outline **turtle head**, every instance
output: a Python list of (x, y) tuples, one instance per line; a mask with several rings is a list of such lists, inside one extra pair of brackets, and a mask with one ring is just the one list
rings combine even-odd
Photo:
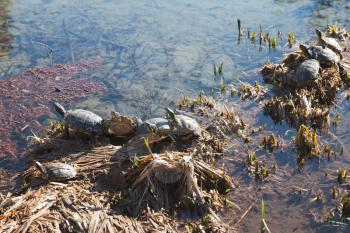
[(302, 54), (305, 55), (307, 57), (309, 57), (310, 53), (309, 55), (308, 47), (304, 44), (300, 44), (299, 46), (300, 50), (304, 53)]
[(43, 175), (46, 177), (48, 177), (47, 171), (45, 167), (39, 162), (35, 160), (34, 163), (34, 165), (41, 173)]
[(110, 120), (103, 119), (100, 124), (101, 124), (103, 132), (103, 133), (107, 133), (108, 135), (110, 126)]
[(171, 120), (174, 120), (175, 118), (175, 114), (173, 110), (167, 107), (165, 109), (166, 113)]
[(316, 31), (317, 39), (320, 40), (321, 40), (322, 36), (322, 32), (318, 29), (314, 30)]
[(65, 108), (60, 104), (58, 102), (54, 102), (53, 104), (55, 111), (61, 115), (63, 118), (66, 112)]
[(148, 131), (155, 133), (157, 133), (157, 129), (156, 125), (148, 122), (144, 122), (145, 126), (146, 126)]

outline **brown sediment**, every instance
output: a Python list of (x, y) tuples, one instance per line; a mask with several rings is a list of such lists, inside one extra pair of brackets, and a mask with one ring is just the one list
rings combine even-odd
[(41, 125), (37, 121), (38, 117), (50, 112), (49, 102), (56, 101), (63, 103), (68, 103), (78, 98), (82, 98), (93, 94), (105, 92), (105, 85), (88, 77), (78, 78), (74, 77), (90, 68), (95, 68), (101, 65), (102, 59), (98, 58), (87, 60), (72, 64), (62, 64), (44, 68), (38, 67), (30, 68), (24, 72), (4, 80), (0, 80), (0, 135), (0, 156), (9, 153), (16, 153), (16, 148), (15, 143), (10, 139), (13, 134), (21, 133), (23, 131), (32, 128), (37, 128)]

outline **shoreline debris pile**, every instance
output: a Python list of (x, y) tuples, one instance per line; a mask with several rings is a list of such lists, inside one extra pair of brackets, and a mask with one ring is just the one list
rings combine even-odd
[[(33, 144), (28, 156), (34, 161), (17, 179), (20, 186), (6, 196), (0, 196), (0, 232), (10, 232), (18, 228), (19, 232), (47, 230), (58, 230), (66, 232), (88, 231), (147, 232), (157, 230), (163, 230), (167, 232), (176, 232), (181, 228), (200, 229), (210, 232), (227, 232), (229, 227), (222, 223), (217, 214), (228, 206), (229, 201), (224, 197), (234, 186), (233, 180), (226, 174), (225, 170), (214, 168), (209, 162), (214, 162), (217, 155), (222, 154), (224, 145), (223, 138), (215, 135), (217, 131), (206, 130), (214, 127), (211, 123), (205, 128), (191, 117), (176, 113), (167, 118), (156, 118), (138, 122), (138, 130), (119, 146), (113, 146), (108, 141), (100, 138), (95, 146), (91, 146), (91, 140), (83, 140), (78, 130), (70, 129), (70, 140), (64, 140), (65, 131), (62, 123), (52, 124), (44, 138), (32, 137)], [(119, 124), (126, 123), (115, 119), (115, 112), (108, 121), (114, 129), (122, 128)], [(145, 147), (144, 153), (126, 153), (135, 136), (138, 143), (133, 143), (134, 151), (141, 151), (136, 147)], [(226, 106), (226, 113), (214, 113), (217, 118), (229, 118), (229, 112)], [(161, 146), (157, 149), (154, 145), (152, 138)], [(162, 137), (167, 137), (170, 141), (164, 141)], [(115, 131), (110, 131), (113, 139)], [(243, 122), (236, 117), (237, 122)], [(164, 125), (167, 119), (169, 124)]]
[(325, 35), (316, 29), (318, 40), (316, 45), (309, 45), (300, 44), (300, 49), (287, 55), (282, 64), (267, 63), (260, 71), (266, 83), (272, 84), (275, 90), (275, 95), (265, 101), (264, 108), (265, 115), (270, 115), (273, 120), (277, 123), (284, 121), (288, 122), (291, 126), (298, 128), (302, 123), (315, 129), (320, 129), (327, 130), (330, 125), (329, 114), (331, 106), (337, 102), (337, 94), (340, 89), (348, 86), (349, 82), (350, 62), (348, 52), (350, 45), (347, 31), (339, 31), (338, 35), (342, 34), (341, 38), (345, 40), (340, 42), (330, 36), (335, 34), (328, 31)]

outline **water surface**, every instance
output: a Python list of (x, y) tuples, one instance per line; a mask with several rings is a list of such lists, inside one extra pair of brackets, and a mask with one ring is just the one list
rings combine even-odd
[[(198, 0), (187, 1), (155, 0), (138, 1), (84, 0), (1, 0), (0, 8), (0, 78), (6, 79), (33, 66), (47, 67), (56, 64), (69, 63), (100, 56), (103, 60), (102, 66), (92, 71), (94, 77), (109, 88), (106, 94), (91, 97), (70, 105), (90, 109), (104, 116), (111, 110), (137, 115), (143, 118), (163, 114), (163, 106), (176, 106), (176, 101), (182, 94), (192, 96), (201, 91), (209, 93), (218, 91), (218, 82), (213, 81), (213, 65), (223, 62), (225, 81), (229, 83), (236, 83), (240, 80), (253, 81), (261, 77), (255, 75), (256, 70), (268, 60), (279, 61), (288, 49), (286, 42), (287, 32), (292, 31), (297, 41), (309, 40), (315, 37), (314, 27), (322, 28), (328, 23), (336, 23), (350, 29), (350, 2), (346, 0), (331, 1), (323, 0), (268, 0), (264, 1), (254, 0), (239, 1), (225, 0), (220, 1)], [(301, 204), (291, 201), (286, 190), (279, 191), (278, 185), (274, 184), (275, 191), (267, 197), (268, 213), (273, 232), (313, 232), (314, 223), (310, 214)], [(270, 50), (265, 46), (259, 51), (259, 45), (243, 38), (238, 42), (236, 21), (239, 17), (245, 30), (258, 32), (260, 27), (271, 35), (277, 35), (278, 30), (282, 32), (283, 39), (275, 50)], [(259, 209), (257, 204), (242, 224), (242, 229), (246, 232), (259, 230)], [(294, 151), (289, 151), (281, 154), (294, 162), (281, 162), (293, 179), (286, 186), (306, 178), (295, 171)], [(250, 113), (251, 124), (266, 124), (271, 131), (289, 129), (285, 126), (275, 126), (260, 113)], [(349, 159), (343, 159), (326, 166), (331, 170), (343, 165)], [(341, 136), (345, 143), (350, 141), (345, 131), (340, 127), (334, 133)], [(237, 102), (238, 110), (244, 118), (250, 110)], [(262, 192), (256, 191), (257, 196), (243, 203), (243, 207), (248, 206), (254, 200), (258, 202)], [(325, 172), (320, 169), (313, 175), (310, 182), (314, 182)], [(8, 172), (8, 162), (0, 163), (1, 173)], [(247, 188), (250, 184), (253, 190), (257, 188), (254, 183), (242, 180)], [(348, 113), (348, 106), (344, 105), (342, 113), (345, 120)], [(333, 232), (334, 228), (327, 228), (324, 232)], [(289, 230), (285, 231), (286, 223)], [(238, 214), (230, 211), (231, 215)]]

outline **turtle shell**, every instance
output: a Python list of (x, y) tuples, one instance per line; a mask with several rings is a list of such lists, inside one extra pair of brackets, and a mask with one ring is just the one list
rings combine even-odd
[(317, 38), (320, 45), (323, 46), (327, 47), (332, 50), (338, 54), (341, 54), (342, 50), (341, 46), (340, 45), (336, 39), (334, 38), (324, 36), (317, 28), (316, 30)]
[(190, 117), (183, 115), (175, 115), (173, 120), (174, 122), (173, 123), (179, 136), (190, 134), (194, 134), (196, 136), (200, 136), (202, 131), (202, 130), (198, 122), (194, 119)]
[(300, 64), (294, 76), (294, 79), (293, 79), (296, 83), (298, 85), (304, 85), (310, 81), (317, 79), (319, 73), (320, 67), (320, 65), (318, 61), (314, 59), (309, 59)]
[(46, 173), (47, 177), (50, 180), (57, 181), (61, 181), (71, 179), (76, 177), (77, 173), (76, 169), (72, 166), (68, 164), (62, 163), (56, 162), (58, 163), (49, 163), (41, 166), (43, 167), (42, 172)]
[(136, 117), (121, 115), (120, 113), (116, 112), (111, 112), (110, 126), (109, 131), (110, 133), (115, 135), (116, 136), (125, 136), (133, 134), (136, 130), (139, 124), (138, 120)]
[(320, 46), (311, 46), (303, 50), (304, 53), (307, 52), (306, 56), (309, 58), (318, 60), (321, 64), (327, 65), (331, 65), (336, 64), (340, 61), (340, 57), (332, 50), (328, 48), (323, 48)]
[(74, 127), (80, 130), (87, 131), (95, 133), (102, 133), (103, 129), (102, 124), (101, 124), (103, 119), (98, 115), (90, 111), (81, 109), (75, 109), (73, 110), (68, 110), (65, 115), (64, 118), (64, 123), (70, 125), (68, 126)]
[(159, 118), (152, 118), (145, 121), (144, 124), (148, 131), (151, 130), (156, 131), (156, 133), (163, 135), (169, 134), (172, 131), (169, 120), (168, 119), (157, 117)]
[(335, 52), (339, 54), (342, 52), (342, 49), (340, 45), (337, 41), (336, 39), (327, 37), (322, 37), (322, 40), (321, 41), (324, 46), (329, 48)]

